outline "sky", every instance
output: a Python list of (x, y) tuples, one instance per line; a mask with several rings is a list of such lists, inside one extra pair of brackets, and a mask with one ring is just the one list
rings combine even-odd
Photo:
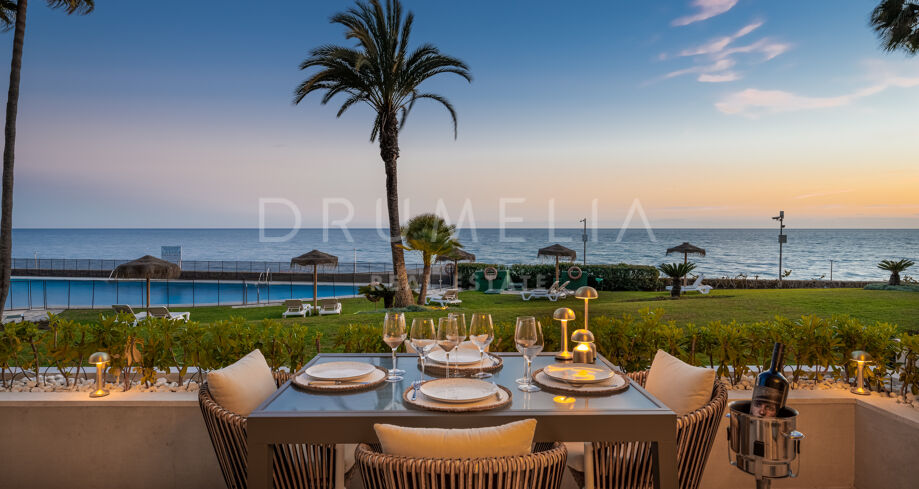
[[(412, 45), (427, 41), (470, 65), (473, 83), (446, 74), (426, 82), (426, 89), (446, 96), (457, 107), (459, 126), (455, 140), (448, 114), (435, 103), (418, 102), (400, 136), (399, 187), (403, 217), (433, 210), (462, 227), (576, 227), (583, 216), (599, 227), (620, 227), (630, 216), (645, 216), (654, 227), (772, 227), (771, 217), (784, 210), (789, 226), (823, 228), (919, 228), (919, 59), (883, 51), (867, 22), (874, 2), (777, 2), (757, 0), (595, 1), (404, 1), (415, 14)], [(17, 145), (14, 227), (39, 227), (319, 227), (336, 223), (365, 228), (385, 223), (384, 176), (378, 148), (368, 140), (373, 117), (369, 108), (355, 107), (336, 119), (337, 104), (321, 105), (318, 96), (293, 105), (293, 88), (308, 75), (297, 68), (312, 48), (325, 44), (351, 44), (328, 18), (352, 4), (344, 1), (269, 1), (262, 3), (200, 0), (193, 2), (101, 1), (89, 16), (71, 16), (31, 2), (25, 43)], [(0, 65), (8, 67), (13, 33), (7, 32), (0, 48)]]

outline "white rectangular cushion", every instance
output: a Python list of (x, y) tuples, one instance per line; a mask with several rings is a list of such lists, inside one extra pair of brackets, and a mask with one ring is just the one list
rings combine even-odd
[(516, 456), (530, 454), (537, 421), (533, 419), (527, 419), (493, 427), (464, 429), (418, 428), (401, 427), (387, 424), (375, 424), (374, 428), (385, 454), (415, 458), (479, 458)]
[(715, 378), (715, 371), (709, 368), (692, 366), (661, 350), (657, 350), (645, 383), (645, 389), (679, 416), (685, 415), (702, 407), (710, 401)]
[(212, 371), (207, 374), (208, 389), (215, 401), (221, 406), (228, 410), (241, 416), (247, 416), (277, 389), (271, 370), (260, 350), (256, 349), (233, 364), (223, 368)]

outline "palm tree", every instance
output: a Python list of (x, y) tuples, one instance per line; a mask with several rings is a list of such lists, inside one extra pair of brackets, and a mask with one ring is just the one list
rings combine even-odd
[[(16, 129), (23, 44), (26, 24), (27, 0), (0, 0), (0, 25), (4, 30), (14, 29), (13, 46), (5, 125), (5, 145), (3, 155), (2, 190), (2, 202), (0, 202), (0, 314), (2, 314), (10, 286), (12, 239), (11, 241)], [(86, 14), (94, 10), (94, 0), (46, 0), (46, 4), (51, 8), (64, 8), (67, 14)]]
[(296, 88), (294, 101), (296, 105), (312, 92), (323, 91), (322, 104), (326, 104), (338, 94), (347, 96), (336, 115), (340, 117), (352, 104), (363, 103), (369, 105), (376, 114), (370, 137), (371, 142), (378, 141), (386, 176), (386, 192), (393, 267), (399, 287), (394, 303), (397, 308), (411, 304), (412, 297), (405, 268), (398, 207), (397, 162), (400, 152), (398, 143), (399, 133), (416, 101), (420, 99), (430, 99), (443, 105), (451, 117), (456, 138), (456, 113), (451, 103), (441, 95), (420, 91), (420, 84), (438, 74), (453, 73), (471, 82), (471, 77), (467, 65), (460, 60), (443, 54), (432, 44), (423, 44), (409, 53), (408, 44), (414, 17), (410, 11), (405, 17), (399, 0), (387, 0), (385, 7), (377, 0), (368, 2), (359, 1), (351, 9), (333, 16), (331, 22), (346, 27), (345, 38), (356, 40), (357, 46), (353, 48), (325, 44), (312, 50), (309, 57), (300, 64), (300, 70), (319, 69)]
[(884, 260), (877, 264), (878, 268), (890, 272), (890, 277), (888, 283), (890, 285), (900, 285), (901, 281), (899, 273), (916, 264), (912, 261), (907, 259), (902, 259), (897, 261), (889, 260)]
[(434, 258), (439, 255), (447, 254), (462, 246), (455, 238), (456, 229), (455, 225), (449, 225), (441, 218), (433, 214), (428, 213), (419, 215), (409, 220), (408, 224), (402, 230), (405, 242), (403, 246), (406, 250), (418, 251), (422, 252), (423, 266), (423, 279), (417, 301), (419, 305), (424, 304), (431, 272), (431, 265)]
[(681, 293), (681, 279), (693, 271), (696, 267), (695, 263), (689, 262), (683, 263), (666, 263), (662, 264), (658, 267), (660, 271), (672, 279), (671, 282), (671, 296), (674, 297), (679, 298)]
[(884, 0), (872, 11), (870, 23), (881, 39), (885, 50), (890, 51), (901, 49), (914, 56), (919, 50), (919, 2), (912, 0)]

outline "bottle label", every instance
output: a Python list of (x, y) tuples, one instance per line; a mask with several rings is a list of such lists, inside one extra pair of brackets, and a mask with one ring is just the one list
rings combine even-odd
[(751, 403), (750, 414), (759, 417), (776, 417), (781, 406), (782, 400), (782, 391), (775, 388), (763, 386), (757, 386), (753, 392), (753, 398)]

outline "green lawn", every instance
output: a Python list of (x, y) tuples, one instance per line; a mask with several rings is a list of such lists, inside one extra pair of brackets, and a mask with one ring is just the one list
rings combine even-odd
[[(590, 308), (591, 317), (632, 313), (646, 307), (664, 309), (666, 319), (672, 319), (681, 324), (686, 322), (703, 323), (714, 320), (748, 322), (772, 319), (776, 314), (792, 318), (810, 314), (826, 317), (836, 314), (847, 314), (866, 322), (882, 321), (896, 324), (905, 330), (919, 331), (919, 293), (911, 292), (852, 289), (791, 289), (787, 290), (719, 290), (705, 296), (694, 294), (673, 301), (663, 292), (601, 292), (598, 299), (591, 301)], [(564, 306), (573, 308), (581, 321), (583, 302), (573, 298), (552, 303), (544, 299), (525, 302), (515, 295), (488, 295), (470, 291), (461, 293), (462, 307), (451, 307), (449, 311), (464, 312), (490, 312), (496, 321), (509, 322), (522, 315), (549, 317), (556, 308)], [(383, 311), (381, 303), (373, 304), (362, 298), (343, 300), (344, 315), (338, 316), (311, 317), (283, 320), (287, 322), (301, 321), (323, 332), (323, 345), (331, 345), (339, 328), (350, 323), (381, 324)], [(207, 322), (238, 316), (253, 321), (269, 318), (281, 318), (282, 306), (239, 308), (223, 307), (180, 308), (191, 311), (192, 320)], [(62, 315), (67, 318), (82, 321), (96, 321), (101, 311), (79, 310), (67, 310)], [(437, 317), (445, 315), (448, 311), (433, 308), (428, 311), (406, 314), (409, 320), (415, 317)]]

